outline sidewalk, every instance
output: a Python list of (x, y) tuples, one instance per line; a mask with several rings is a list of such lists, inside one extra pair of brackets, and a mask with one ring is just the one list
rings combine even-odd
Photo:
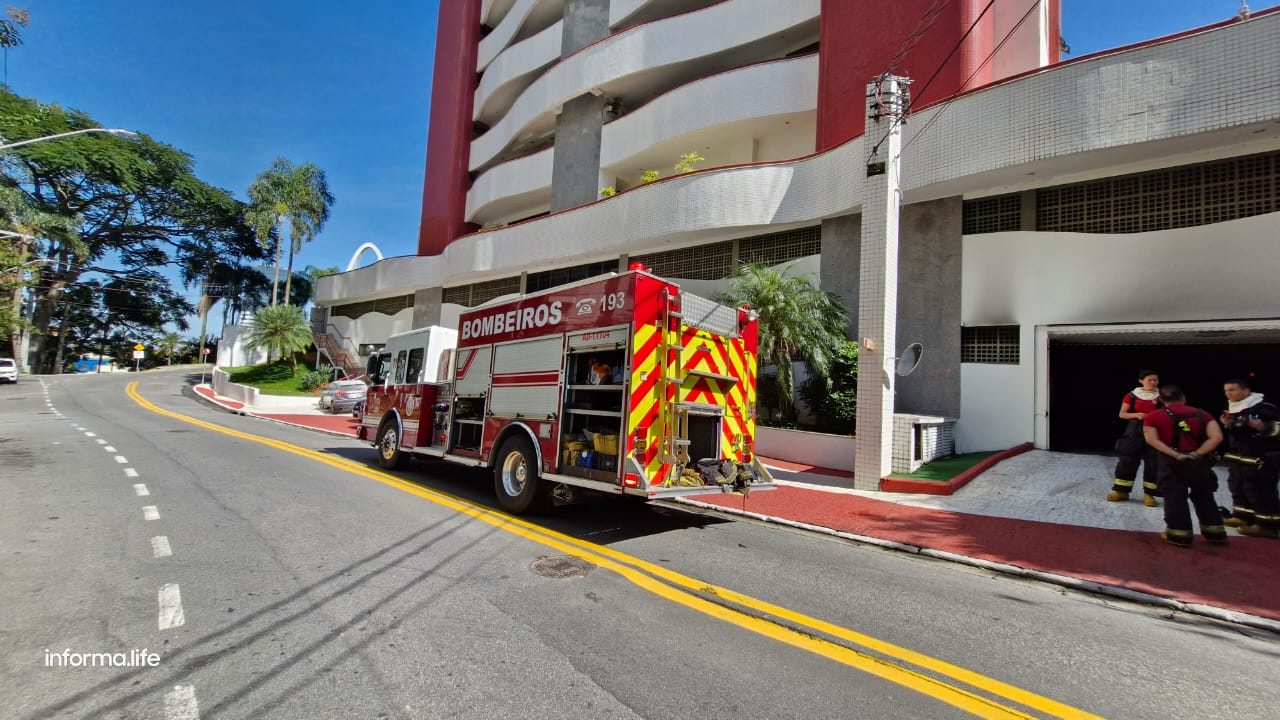
[[(794, 466), (760, 457), (777, 479), (778, 489), (749, 495), (713, 495), (682, 501), (693, 507), (791, 526), (1125, 598), (1280, 632), (1280, 542), (1231, 534), (1228, 546), (1210, 546), (1199, 538), (1191, 550), (1165, 545), (1158, 535), (1163, 526), (1162, 508), (1146, 508), (1140, 500), (1111, 504), (1102, 499), (1110, 486), (1113, 458), (1034, 450), (997, 463), (950, 496), (854, 491), (851, 472)], [(335, 434), (354, 435), (356, 425), (350, 415), (329, 415), (317, 411), (313, 414), (247, 414)], [(236, 412), (247, 412), (200, 386), (200, 395)], [(1223, 479), (1218, 494), (1219, 505), (1230, 505)]]

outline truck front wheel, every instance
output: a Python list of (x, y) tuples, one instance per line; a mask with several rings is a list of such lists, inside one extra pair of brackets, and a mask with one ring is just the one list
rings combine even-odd
[(400, 439), (396, 424), (393, 420), (382, 424), (378, 432), (376, 443), (377, 459), (378, 463), (382, 468), (392, 470), (402, 468), (407, 458), (400, 448)]
[(551, 505), (551, 485), (539, 477), (537, 458), (529, 439), (517, 436), (507, 439), (502, 445), (494, 464), (495, 480), (495, 490), (500, 508), (514, 514), (545, 511)]

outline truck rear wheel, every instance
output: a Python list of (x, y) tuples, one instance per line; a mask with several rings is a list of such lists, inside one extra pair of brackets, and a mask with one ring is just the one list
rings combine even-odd
[(539, 477), (537, 457), (533, 447), (527, 438), (516, 436), (507, 439), (502, 445), (494, 463), (495, 489), (499, 506), (505, 511), (515, 514), (546, 511), (551, 505), (551, 485)]
[(403, 467), (407, 458), (400, 447), (400, 438), (395, 421), (383, 422), (379, 429), (376, 443), (377, 459), (378, 463), (382, 468), (393, 470)]

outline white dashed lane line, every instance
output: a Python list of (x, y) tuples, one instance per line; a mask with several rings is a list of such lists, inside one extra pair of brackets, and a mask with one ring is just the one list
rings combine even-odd
[(116, 453), (116, 449), (112, 446), (108, 445), (103, 448), (106, 452), (112, 453)]
[(125, 468), (124, 472), (127, 477), (134, 478), (139, 476), (136, 470), (132, 468)]
[(167, 536), (159, 536), (151, 538), (151, 544), (154, 558), (160, 558), (172, 556), (172, 551)]
[(107, 441), (104, 440), (100, 438), (99, 438), (95, 440), (95, 442), (101, 445), (105, 445)]
[(149, 496), (150, 494), (145, 484), (134, 484), (133, 488), (137, 496)]
[(84, 434), (88, 437), (96, 437), (96, 433), (86, 431)]
[(167, 692), (164, 699), (165, 709), (165, 720), (199, 720), (198, 705), (193, 686), (187, 685), (180, 685)]
[(117, 455), (113, 457), (117, 463), (122, 464), (127, 464), (128, 462), (127, 458), (121, 455)]
[(166, 584), (160, 588), (158, 593), (159, 615), (158, 626), (161, 631), (172, 629), (183, 625), (185, 621), (178, 584)]
[(144, 506), (143, 508), (144, 520), (151, 521), (158, 520), (160, 517), (158, 510), (156, 506)]

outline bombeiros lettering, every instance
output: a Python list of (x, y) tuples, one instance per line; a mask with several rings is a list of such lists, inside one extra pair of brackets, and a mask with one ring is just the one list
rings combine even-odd
[(539, 328), (559, 324), (563, 317), (561, 300), (535, 306), (520, 308), (488, 315), (482, 318), (477, 318), (464, 323), (461, 329), (461, 339), (466, 340), (496, 334), (517, 332), (533, 328)]

